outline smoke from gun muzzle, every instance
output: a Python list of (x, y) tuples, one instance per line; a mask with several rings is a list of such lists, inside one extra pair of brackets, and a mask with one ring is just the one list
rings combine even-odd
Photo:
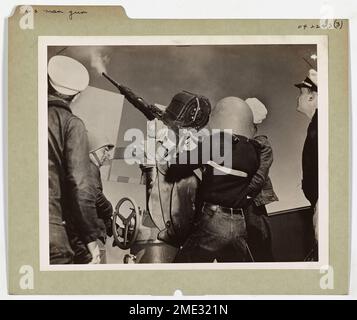
[(90, 51), (90, 59), (91, 67), (92, 67), (100, 74), (106, 71), (106, 67), (110, 60), (109, 56), (105, 54), (99, 50), (97, 49), (95, 49)]
[(109, 80), (110, 79), (112, 79), (104, 72), (100, 73), (106, 78)]

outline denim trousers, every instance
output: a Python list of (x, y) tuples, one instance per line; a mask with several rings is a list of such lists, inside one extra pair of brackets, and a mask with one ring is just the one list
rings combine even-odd
[(175, 258), (174, 263), (201, 263), (217, 261), (218, 262), (240, 262), (251, 261), (248, 252), (246, 224), (244, 214), (237, 214), (222, 212), (221, 208), (217, 205), (214, 209), (208, 206), (203, 206), (202, 212), (202, 216), (194, 227), (193, 231), (181, 248)]
[(270, 227), (269, 220), (266, 209), (264, 205), (257, 206), (253, 201), (251, 204), (247, 206), (245, 213), (246, 222), (247, 226), (248, 238), (247, 242), (250, 250), (255, 262), (273, 262), (275, 261), (273, 253), (272, 240), (271, 232)]

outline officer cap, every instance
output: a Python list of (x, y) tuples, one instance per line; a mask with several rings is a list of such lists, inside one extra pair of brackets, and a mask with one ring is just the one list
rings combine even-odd
[(72, 58), (65, 56), (58, 55), (51, 58), (48, 63), (48, 75), (50, 83), (56, 91), (62, 94), (71, 96), (76, 94), (86, 89), (89, 83), (89, 74), (87, 70), (83, 64)]
[(311, 90), (316, 92), (318, 91), (317, 82), (317, 71), (314, 70), (314, 69), (310, 69), (308, 74), (306, 78), (300, 83), (294, 85), (299, 88), (303, 88), (303, 87), (311, 89)]

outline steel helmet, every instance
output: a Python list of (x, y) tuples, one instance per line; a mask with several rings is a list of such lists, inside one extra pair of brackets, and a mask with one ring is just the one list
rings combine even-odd
[(90, 131), (88, 131), (88, 134), (89, 152), (94, 152), (102, 148), (108, 146), (111, 150), (114, 146), (114, 144), (110, 142), (110, 141), (108, 137), (104, 135), (99, 133), (95, 133)]
[(168, 107), (166, 109), (164, 113), (163, 119), (166, 124), (170, 127), (183, 128), (193, 128), (199, 130), (203, 128), (208, 122), (211, 111), (211, 105), (209, 101), (206, 97), (185, 91), (182, 91), (174, 96)]

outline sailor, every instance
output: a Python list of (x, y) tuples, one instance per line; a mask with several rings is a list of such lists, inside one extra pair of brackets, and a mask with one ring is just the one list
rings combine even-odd
[(256, 98), (249, 98), (245, 100), (251, 109), (253, 114), (253, 120), (255, 128), (255, 132), (254, 139), (259, 147), (259, 156), (260, 164), (248, 187), (248, 193), (251, 197), (250, 204), (247, 209), (246, 218), (248, 237), (248, 244), (255, 262), (274, 262), (272, 243), (271, 231), (267, 214), (266, 205), (279, 200), (274, 191), (272, 182), (269, 176), (269, 171), (273, 161), (273, 151), (267, 136), (258, 134), (258, 127), (267, 117), (268, 111), (264, 104)]
[(95, 204), (95, 187), (91, 176), (87, 132), (82, 120), (71, 113), (70, 105), (89, 84), (89, 75), (87, 69), (79, 62), (69, 57), (63, 56), (53, 56), (48, 63), (48, 141), (49, 185), (49, 238), (50, 264), (67, 264), (74, 263), (74, 253), (67, 234), (68, 228), (75, 231), (90, 253), (91, 257), (90, 263), (100, 263), (100, 253), (97, 241), (100, 231), (100, 222), (98, 221)]
[[(259, 167), (258, 154), (253, 140), (254, 132), (253, 113), (246, 102), (236, 97), (226, 97), (218, 102), (211, 115), (209, 126), (212, 133), (209, 139), (211, 147), (210, 157), (208, 162), (201, 158), (198, 164), (189, 163), (188, 165), (178, 163), (170, 166), (172, 174), (182, 174), (187, 166), (193, 170), (199, 167), (203, 169), (202, 180), (199, 191), (199, 195), (202, 206), (202, 213), (189, 237), (180, 249), (175, 259), (175, 263), (192, 262), (213, 262), (214, 260), (222, 262), (234, 262), (251, 261), (247, 241), (247, 232), (245, 218), (245, 212), (247, 205), (247, 195), (246, 190), (252, 177)], [(222, 155), (221, 151), (225, 151), (223, 162), (218, 155)], [(228, 134), (221, 134), (225, 129), (229, 129)], [(214, 150), (214, 146), (218, 146), (219, 150)], [(229, 148), (223, 148), (228, 144)]]
[[(106, 260), (105, 255), (106, 255), (105, 244), (107, 237), (111, 237), (113, 235), (112, 230), (112, 222), (113, 208), (111, 203), (104, 195), (100, 168), (104, 165), (109, 165), (109, 161), (111, 160), (111, 151), (113, 150), (114, 146), (104, 134), (98, 130), (88, 131), (89, 151), (90, 165), (91, 176), (93, 180), (93, 184), (95, 187), (95, 204), (100, 226), (99, 240), (102, 240), (98, 243), (101, 253), (101, 263), (105, 263)], [(69, 237), (72, 248), (75, 254), (74, 260), (76, 264), (87, 264), (92, 260), (91, 255), (86, 245), (83, 243), (74, 230), (74, 232), (69, 233)]]
[(306, 78), (301, 82), (294, 85), (301, 90), (297, 98), (297, 111), (305, 115), (310, 120), (304, 145), (302, 155), (302, 189), (306, 198), (308, 199), (314, 212), (313, 215), (313, 223), (315, 234), (315, 243), (312, 256), (311, 254), (312, 260), (318, 260), (318, 247), (317, 243), (318, 239), (318, 177), (318, 107), (318, 92), (317, 71), (310, 69)]

